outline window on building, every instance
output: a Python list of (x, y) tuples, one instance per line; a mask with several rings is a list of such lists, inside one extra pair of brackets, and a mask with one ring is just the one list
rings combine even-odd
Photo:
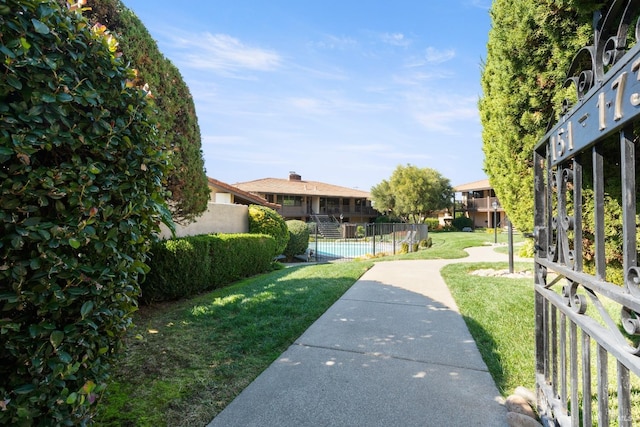
[(301, 196), (278, 195), (277, 198), (277, 203), (285, 207), (298, 206), (302, 206), (303, 201)]

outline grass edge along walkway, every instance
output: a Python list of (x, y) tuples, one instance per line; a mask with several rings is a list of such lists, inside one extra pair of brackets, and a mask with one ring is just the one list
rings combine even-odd
[[(106, 426), (180, 426), (205, 425), (287, 348), (367, 270), (374, 264), (369, 261), (295, 267), (244, 280), (233, 285), (192, 299), (142, 308), (135, 316), (135, 325), (127, 342), (128, 348), (115, 370), (105, 398), (100, 402), (98, 424)], [(420, 259), (453, 259), (467, 257), (464, 248), (492, 242), (493, 236), (486, 233), (455, 233), (432, 233), (433, 247), (419, 252), (375, 260)]]
[[(535, 383), (535, 327), (533, 278), (516, 278), (475, 276), (470, 280), (471, 271), (485, 269), (508, 269), (508, 263), (457, 263), (447, 265), (441, 270), (441, 274), (447, 285), (472, 336), (502, 396), (510, 395), (519, 385), (533, 390)], [(532, 270), (532, 263), (515, 263), (515, 271)]]
[(116, 369), (104, 401), (100, 402), (98, 424), (106, 426), (184, 426), (205, 425), (284, 351), (362, 275), (374, 264), (372, 262), (355, 262), (288, 268), (245, 280), (233, 285), (189, 300), (141, 309), (135, 319), (136, 324), (127, 343), (127, 351)]

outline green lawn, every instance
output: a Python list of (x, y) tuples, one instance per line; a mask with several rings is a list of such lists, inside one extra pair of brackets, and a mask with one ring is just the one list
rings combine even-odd
[(143, 308), (135, 317), (136, 326), (131, 330), (127, 352), (116, 368), (106, 396), (99, 406), (98, 424), (108, 426), (190, 426), (205, 425), (288, 347), (371, 266), (372, 262), (350, 262), (283, 269), (243, 281), (231, 286), (189, 300)]
[[(494, 234), (482, 231), (475, 232), (432, 232), (428, 234), (432, 241), (432, 247), (428, 250), (421, 250), (417, 252), (406, 254), (385, 257), (380, 259), (384, 261), (388, 260), (407, 259), (450, 259), (463, 258), (469, 255), (463, 249), (469, 247), (483, 246), (494, 242)], [(498, 244), (506, 244), (509, 236), (505, 233), (498, 233)], [(525, 239), (519, 234), (514, 234), (514, 243), (520, 244)]]
[[(303, 265), (277, 271), (242, 281), (231, 286), (187, 300), (142, 308), (134, 317), (135, 325), (127, 341), (127, 351), (115, 368), (111, 383), (99, 406), (98, 425), (110, 426), (190, 426), (205, 425), (287, 348), (367, 270), (373, 265), (373, 261), (355, 261), (320, 265)], [(467, 312), (469, 306), (473, 307), (474, 298), (483, 301), (491, 299), (495, 310), (500, 311), (500, 304), (506, 306), (506, 318), (527, 317), (522, 312), (527, 303), (512, 304), (506, 293), (495, 289), (490, 293), (463, 291), (467, 296), (459, 304), (468, 322), (479, 324), (490, 353), (499, 355), (495, 363), (486, 362), (490, 367), (503, 373), (495, 377), (502, 391), (516, 385), (528, 385), (524, 380), (531, 375), (526, 364), (527, 352), (534, 347), (524, 343), (516, 365), (510, 363), (511, 353), (503, 350), (500, 336), (503, 326), (496, 330), (482, 323), (486, 320), (473, 311)], [(385, 259), (452, 259), (465, 257), (464, 248), (493, 242), (493, 233), (431, 233), (433, 248)], [(464, 279), (465, 273), (454, 268), (445, 270), (447, 281), (451, 280), (452, 292), (469, 281)], [(502, 316), (490, 316), (489, 321), (497, 320)], [(530, 327), (523, 323), (518, 329)]]
[[(463, 263), (445, 266), (441, 273), (451, 292), (489, 370), (500, 392), (505, 396), (512, 393), (517, 386), (524, 386), (533, 390), (535, 382), (535, 370), (534, 301), (533, 278), (515, 279), (499, 277), (469, 276), (471, 271), (483, 269), (508, 269), (508, 263)], [(532, 266), (528, 263), (515, 263), (515, 271), (531, 270)]]

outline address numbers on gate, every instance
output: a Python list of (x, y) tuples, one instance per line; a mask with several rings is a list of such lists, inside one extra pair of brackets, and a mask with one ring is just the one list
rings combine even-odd
[(611, 133), (618, 130), (625, 125), (627, 116), (631, 117), (634, 110), (640, 106), (640, 51), (637, 51), (633, 58), (620, 67), (616, 67), (618, 72), (608, 73), (612, 76), (606, 79), (606, 82), (592, 89), (593, 93), (588, 94), (569, 114), (548, 133), (552, 162), (555, 164), (571, 156), (572, 152), (579, 151), (584, 148), (579, 141), (594, 141)]

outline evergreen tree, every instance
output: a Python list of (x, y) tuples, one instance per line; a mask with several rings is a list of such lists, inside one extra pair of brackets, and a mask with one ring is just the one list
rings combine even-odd
[(601, 7), (602, 2), (586, 1), (520, 0), (494, 0), (491, 12), (492, 25), (487, 46), (487, 57), (482, 72), (481, 80), (483, 92), (479, 107), (483, 129), (483, 149), (485, 156), (485, 170), (496, 193), (514, 225), (524, 231), (531, 231), (533, 224), (533, 180), (532, 163), (534, 146), (544, 134), (550, 121), (556, 120), (562, 101), (568, 94), (563, 85), (572, 59), (581, 47), (587, 45), (592, 37), (592, 23), (593, 11)]
[[(174, 168), (167, 181), (167, 188), (171, 193), (170, 205), (174, 222), (188, 222), (206, 210), (209, 199), (208, 182), (205, 171), (201, 148), (201, 137), (192, 96), (179, 71), (159, 50), (156, 43), (137, 16), (119, 0), (89, 0), (86, 6), (90, 8), (82, 13), (93, 23), (100, 23), (116, 36), (125, 60), (138, 72), (138, 80), (148, 85), (156, 105), (156, 115), (153, 119), (158, 123), (162, 145), (172, 152), (172, 163)], [(58, 1), (66, 4), (64, 0)]]

